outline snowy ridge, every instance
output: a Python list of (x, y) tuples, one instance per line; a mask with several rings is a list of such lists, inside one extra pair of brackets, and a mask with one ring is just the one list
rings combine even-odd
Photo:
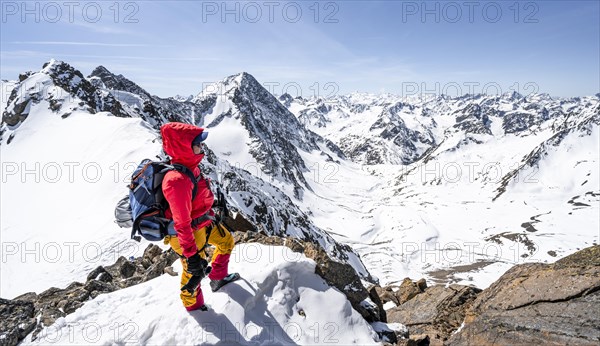
[[(377, 337), (372, 327), (353, 309), (344, 295), (325, 284), (323, 280), (315, 274), (315, 262), (284, 247), (272, 247), (255, 244), (241, 244), (234, 249), (230, 269), (242, 273), (242, 279), (222, 288), (218, 293), (212, 293), (205, 279), (202, 284), (206, 301), (210, 304), (211, 310), (206, 312), (198, 311), (188, 313), (182, 307), (176, 292), (180, 278), (164, 275), (145, 283), (108, 294), (103, 294), (88, 302), (74, 313), (62, 318), (40, 333), (37, 340), (26, 339), (22, 345), (29, 345), (52, 342), (58, 344), (85, 344), (91, 341), (104, 344), (117, 344), (132, 343), (146, 345), (164, 344), (225, 345), (321, 345), (325, 343), (344, 344), (375, 345)], [(182, 271), (179, 260), (173, 268), (178, 272)], [(93, 327), (95, 333), (89, 333)]]
[(497, 96), (480, 94), (457, 97), (440, 96), (436, 97), (404, 97), (389, 95), (374, 96), (369, 94), (340, 95), (325, 99), (313, 97), (305, 99), (283, 95), (279, 98), (307, 127), (338, 145), (347, 157), (358, 163), (369, 164), (409, 164), (422, 158), (424, 152), (445, 140), (449, 132), (461, 131), (465, 133), (486, 134), (497, 136), (514, 133), (526, 135), (550, 119), (562, 119), (570, 113), (578, 114), (592, 111), (599, 98), (593, 97), (562, 99), (554, 99), (546, 94), (534, 94), (526, 97), (514, 92)]
[(152, 95), (135, 83), (122, 75), (115, 75), (103, 66), (97, 66), (88, 77), (92, 83), (105, 92), (109, 93), (116, 98), (120, 102), (127, 113), (133, 117), (140, 117), (158, 129), (162, 124), (171, 121), (194, 123), (198, 120), (195, 117), (196, 113), (201, 113), (201, 110), (193, 103), (174, 98), (167, 98), (165, 99)]
[(226, 161), (217, 156), (211, 151), (207, 157), (206, 161), (201, 164), (203, 172), (224, 190), (228, 203), (233, 210), (240, 213), (259, 229), (254, 230), (269, 235), (295, 238), (317, 244), (327, 252), (330, 257), (342, 263), (349, 263), (362, 279), (369, 281), (374, 281), (356, 253), (349, 246), (336, 241), (326, 232), (315, 226), (310, 217), (293, 203), (292, 199), (275, 186), (243, 169), (231, 165)]

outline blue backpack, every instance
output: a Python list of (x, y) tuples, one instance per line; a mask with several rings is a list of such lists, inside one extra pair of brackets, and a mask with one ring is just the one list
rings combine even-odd
[[(170, 164), (167, 162), (156, 162), (146, 159), (141, 162), (133, 173), (130, 185), (129, 198), (132, 214), (132, 219), (133, 223), (132, 228), (131, 238), (137, 241), (141, 240), (140, 235), (146, 239), (152, 241), (158, 241), (163, 239), (169, 232), (169, 228), (172, 228), (172, 220), (165, 217), (165, 212), (168, 208), (168, 204), (162, 192), (162, 182), (165, 175), (168, 171), (175, 170), (183, 173), (189, 177), (193, 184), (192, 201), (195, 197), (197, 192), (197, 185), (198, 181), (190, 169), (180, 164)], [(172, 229), (171, 233), (175, 233)]]
[(165, 217), (165, 212), (168, 208), (168, 204), (162, 192), (162, 181), (167, 171), (176, 170), (188, 176), (193, 183), (192, 200), (196, 197), (198, 180), (190, 169), (180, 164), (171, 164), (167, 162), (157, 162), (145, 158), (138, 166), (133, 173), (129, 189), (129, 194), (118, 202), (115, 212), (116, 223), (121, 227), (132, 228), (131, 238), (139, 242), (142, 237), (150, 241), (160, 241), (168, 234), (176, 234), (172, 220)]

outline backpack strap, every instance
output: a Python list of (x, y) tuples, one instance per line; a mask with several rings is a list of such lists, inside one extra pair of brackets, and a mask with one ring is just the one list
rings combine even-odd
[(172, 164), (173, 169), (185, 174), (189, 177), (193, 184), (192, 199), (193, 201), (197, 193), (197, 186), (198, 180), (194, 175), (192, 171), (187, 167), (183, 165), (179, 164)]
[(216, 218), (214, 216), (210, 215), (210, 209), (209, 211), (199, 217), (192, 220), (191, 224), (193, 228), (195, 228), (199, 225), (203, 223), (208, 220), (215, 221)]

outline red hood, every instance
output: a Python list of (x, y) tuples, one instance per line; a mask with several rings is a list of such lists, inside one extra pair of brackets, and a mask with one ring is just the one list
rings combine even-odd
[(163, 148), (166, 154), (170, 156), (172, 162), (182, 164), (193, 170), (200, 162), (203, 158), (204, 154), (195, 155), (192, 148), (192, 142), (194, 138), (204, 131), (204, 129), (193, 125), (175, 122), (171, 122), (161, 126), (160, 130), (161, 132), (163, 143)]

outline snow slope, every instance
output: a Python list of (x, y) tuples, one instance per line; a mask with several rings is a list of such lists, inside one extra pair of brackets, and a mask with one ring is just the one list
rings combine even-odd
[[(373, 329), (351, 306), (344, 295), (329, 286), (314, 273), (315, 263), (301, 254), (295, 253), (285, 247), (274, 247), (257, 244), (244, 244), (236, 246), (232, 255), (231, 270), (240, 272), (243, 278), (224, 287), (218, 293), (211, 292), (206, 279), (202, 284), (205, 299), (212, 309), (206, 312), (198, 311), (189, 313), (183, 309), (178, 294), (180, 278), (164, 275), (142, 284), (108, 294), (103, 294), (88, 302), (76, 312), (58, 320), (55, 324), (42, 331), (36, 340), (26, 339), (22, 345), (55, 344), (90, 344), (193, 345), (308, 345), (341, 344), (374, 345), (377, 337)], [(182, 272), (179, 260), (174, 267), (175, 271)]]
[(8, 146), (5, 139), (0, 147), (0, 158), (3, 169), (1, 188), (3, 261), (1, 275), (0, 297), (9, 298), (30, 291), (39, 292), (52, 286), (65, 286), (74, 280), (83, 279), (95, 266), (113, 263), (120, 256), (135, 256), (143, 253), (143, 246), (128, 239), (128, 234), (113, 222), (113, 211), (117, 201), (127, 193), (126, 182), (138, 161), (160, 152), (160, 142), (152, 143), (157, 134), (139, 119), (116, 118), (107, 113), (90, 114), (86, 112), (76, 111), (64, 119), (48, 110), (47, 102), (33, 106), (26, 121), (13, 131), (14, 137)]

